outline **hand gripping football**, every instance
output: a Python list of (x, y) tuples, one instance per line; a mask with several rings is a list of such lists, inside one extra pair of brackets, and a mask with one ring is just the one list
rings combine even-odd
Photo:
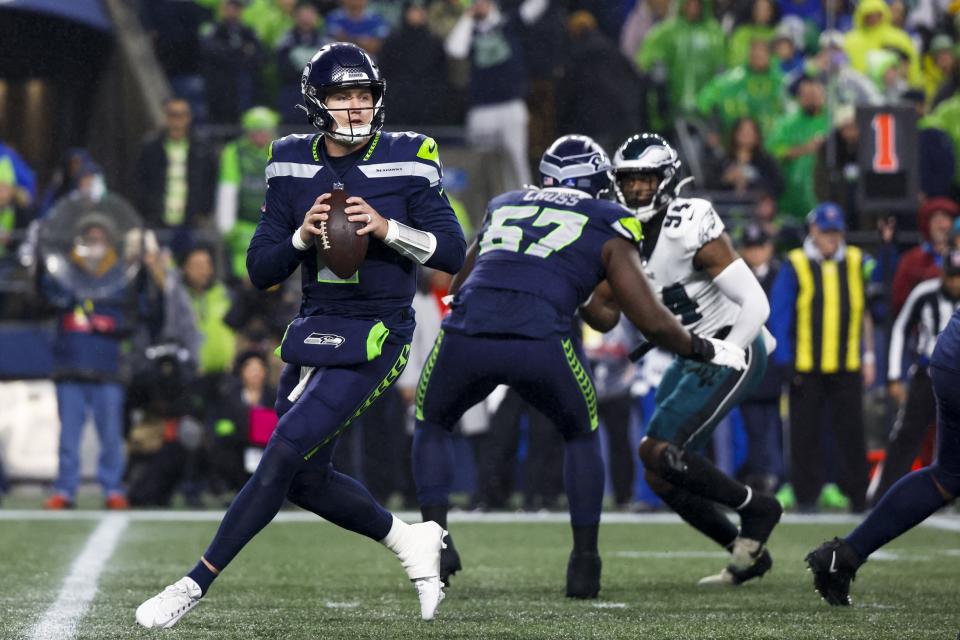
[(332, 190), (330, 198), (327, 202), (330, 207), (327, 221), (319, 223), (320, 234), (314, 237), (320, 262), (340, 278), (347, 279), (354, 275), (365, 258), (369, 242), (368, 235), (359, 236), (355, 233), (366, 225), (361, 222), (350, 222), (345, 211), (347, 205), (346, 200), (349, 196), (341, 189)]

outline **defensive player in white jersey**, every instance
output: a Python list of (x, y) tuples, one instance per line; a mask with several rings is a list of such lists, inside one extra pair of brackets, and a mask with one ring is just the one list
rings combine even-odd
[[(687, 522), (732, 553), (729, 563), (720, 574), (702, 579), (701, 584), (737, 585), (768, 572), (773, 563), (765, 544), (783, 511), (775, 498), (758, 494), (720, 471), (701, 452), (719, 421), (748, 394), (763, 376), (774, 339), (763, 327), (770, 310), (766, 295), (748, 266), (738, 257), (711, 202), (701, 198), (679, 198), (681, 162), (677, 153), (660, 135), (647, 133), (631, 137), (618, 148), (614, 160), (617, 194), (623, 204), (635, 211), (643, 226), (643, 254), (646, 274), (664, 303), (688, 329), (704, 336), (729, 340), (747, 350), (748, 368), (738, 372), (678, 356), (666, 371), (655, 397), (657, 406), (640, 447), (647, 482), (660, 498)], [(728, 519), (724, 506), (736, 511), (741, 519), (739, 529)]]

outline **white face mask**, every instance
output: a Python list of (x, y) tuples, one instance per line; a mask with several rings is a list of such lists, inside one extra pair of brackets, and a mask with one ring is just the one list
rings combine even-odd
[(348, 145), (364, 143), (371, 137), (372, 124), (366, 124), (365, 125), (345, 126), (338, 126), (336, 130), (328, 133), (331, 139)]

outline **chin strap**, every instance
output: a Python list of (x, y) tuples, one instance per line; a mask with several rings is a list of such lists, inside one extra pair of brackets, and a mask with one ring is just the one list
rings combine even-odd
[(421, 264), (425, 264), (435, 252), (437, 245), (437, 240), (433, 233), (418, 230), (388, 218), (388, 228), (384, 243), (402, 255)]

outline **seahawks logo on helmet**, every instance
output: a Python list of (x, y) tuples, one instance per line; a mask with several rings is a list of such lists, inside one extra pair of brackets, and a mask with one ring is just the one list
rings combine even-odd
[[(344, 143), (351, 144), (365, 141), (383, 127), (385, 116), (385, 101), (386, 83), (381, 76), (377, 65), (366, 51), (355, 44), (338, 42), (323, 46), (304, 67), (301, 77), (301, 87), (304, 103), (298, 107), (306, 112), (308, 121), (325, 135)], [(373, 116), (370, 125), (340, 127), (325, 102), (328, 94), (336, 89), (369, 88), (373, 98)]]
[(588, 136), (578, 135), (566, 135), (557, 139), (543, 154), (539, 168), (542, 187), (568, 187), (583, 191), (595, 198), (602, 197), (610, 191), (613, 182), (612, 167), (608, 156), (601, 146)]
[(651, 133), (643, 133), (629, 138), (618, 148), (614, 156), (615, 189), (618, 200), (626, 206), (631, 207), (623, 191), (621, 182), (626, 176), (639, 173), (656, 175), (658, 179), (657, 189), (650, 201), (635, 207), (636, 215), (642, 222), (646, 222), (659, 212), (675, 198), (679, 189), (684, 184), (679, 179), (681, 162), (675, 149), (660, 135)]

